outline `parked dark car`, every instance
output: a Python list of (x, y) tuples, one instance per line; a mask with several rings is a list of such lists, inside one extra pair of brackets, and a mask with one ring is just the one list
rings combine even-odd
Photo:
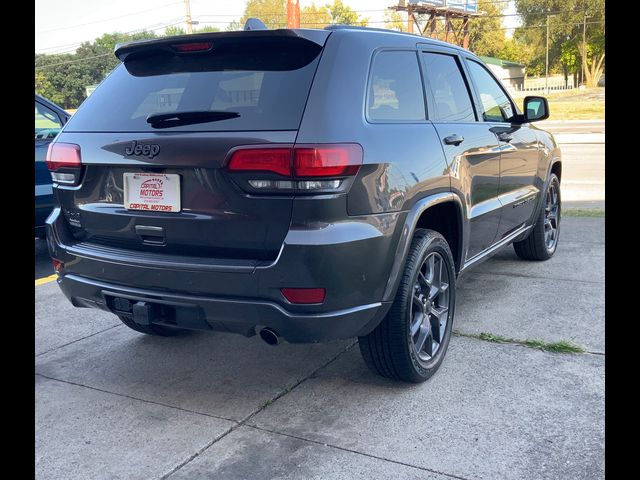
[(548, 117), (548, 105), (543, 97), (527, 97), (523, 114), (496, 78), (476, 56), (458, 47), (417, 36), (377, 29), (333, 26), (323, 30), (260, 30), (199, 34), (142, 41), (116, 46), (115, 54), (122, 62), (74, 114), (50, 148), (48, 160), (55, 184), (56, 208), (47, 221), (48, 243), (60, 287), (73, 305), (112, 311), (131, 329), (153, 335), (174, 335), (185, 329), (217, 330), (259, 336), (267, 342), (315, 342), (357, 337), (365, 362), (380, 375), (411, 382), (425, 381), (438, 369), (447, 350), (453, 323), (457, 276), (512, 242), (519, 257), (530, 260), (548, 260), (557, 248), (560, 220), (560, 152), (552, 136), (530, 124)]
[(58, 133), (70, 116), (66, 111), (48, 100), (36, 94), (35, 99), (35, 235), (43, 237), (45, 233), (45, 221), (53, 208), (52, 178), (45, 164), (45, 158), (48, 146)]

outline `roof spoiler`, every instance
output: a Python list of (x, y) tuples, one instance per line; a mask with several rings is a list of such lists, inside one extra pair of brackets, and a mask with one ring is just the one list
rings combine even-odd
[(218, 32), (210, 32), (163, 37), (122, 43), (115, 46), (114, 53), (119, 60), (124, 62), (131, 53), (147, 50), (165, 50), (172, 51), (176, 45), (187, 43), (212, 42), (214, 51), (216, 40), (222, 40), (226, 43), (236, 38), (240, 39), (250, 37), (257, 39), (261, 37), (267, 38), (282, 37), (290, 37), (307, 40), (323, 47), (331, 31), (308, 29), (284, 29), (270, 30), (265, 27), (256, 29), (257, 24), (249, 21), (254, 20), (264, 26), (258, 19), (249, 19), (243, 31)]

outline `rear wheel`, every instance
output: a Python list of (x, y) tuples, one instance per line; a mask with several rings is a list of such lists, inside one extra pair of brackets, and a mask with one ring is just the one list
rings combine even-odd
[(424, 382), (436, 372), (443, 360), (450, 340), (455, 304), (455, 272), (453, 259), (449, 246), (442, 235), (432, 230), (418, 229), (414, 236), (400, 284), (392, 306), (385, 318), (369, 335), (359, 338), (359, 346), (366, 364), (375, 372), (386, 377), (413, 383)]
[(554, 174), (551, 174), (549, 185), (545, 194), (544, 203), (544, 207), (540, 211), (535, 227), (528, 237), (521, 241), (513, 243), (516, 254), (521, 258), (527, 260), (546, 260), (552, 257), (556, 250), (560, 231), (561, 207), (560, 184), (558, 177)]
[(118, 318), (128, 327), (138, 332), (150, 335), (161, 336), (175, 336), (185, 331), (184, 329), (174, 328), (151, 324), (149, 325), (142, 325), (135, 322), (132, 317), (122, 315), (118, 315)]

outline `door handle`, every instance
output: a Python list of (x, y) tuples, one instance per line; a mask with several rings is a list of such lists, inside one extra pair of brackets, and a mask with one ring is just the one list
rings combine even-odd
[(506, 132), (502, 132), (497, 135), (499, 139), (500, 140), (508, 143), (509, 142), (513, 139), (513, 136), (510, 134)]
[(456, 145), (456, 146), (460, 144), (464, 141), (464, 137), (461, 136), (456, 134), (454, 134), (444, 138), (444, 143), (448, 145)]

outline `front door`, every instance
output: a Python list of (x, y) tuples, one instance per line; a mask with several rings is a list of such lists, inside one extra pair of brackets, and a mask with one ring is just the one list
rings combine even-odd
[(465, 204), (468, 227), (467, 244), (463, 246), (466, 261), (475, 256), (492, 245), (496, 236), (500, 217), (500, 203), (498, 199), (498, 191), (500, 171), (500, 146), (496, 136), (491, 130), (491, 125), (478, 121), (470, 92), (470, 85), (466, 82), (459, 56), (455, 50), (428, 46), (422, 52), (423, 65), (430, 119), (439, 136), (451, 173), (451, 187), (453, 192), (458, 194)]
[(493, 77), (487, 68), (469, 57), (466, 62), (472, 83), (475, 87), (482, 118), (499, 140), (501, 153), (500, 183), (498, 190), (502, 213), (496, 239), (498, 241), (529, 223), (533, 214), (539, 189), (535, 186), (535, 182), (539, 160), (538, 142), (534, 131), (526, 124), (514, 124), (510, 122), (517, 113), (514, 104), (497, 80)]

